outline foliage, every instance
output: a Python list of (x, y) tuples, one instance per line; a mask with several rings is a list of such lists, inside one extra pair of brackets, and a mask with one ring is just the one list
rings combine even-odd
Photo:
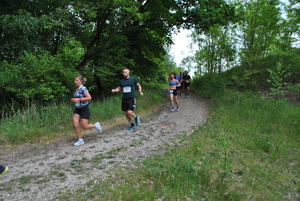
[(236, 53), (234, 45), (235, 42), (231, 34), (229, 29), (221, 27), (220, 25), (216, 25), (211, 27), (203, 32), (198, 30), (195, 30), (192, 35), (193, 39), (198, 46), (199, 50), (196, 51), (195, 56), (196, 63), (198, 64), (198, 73), (201, 75), (207, 72), (210, 73), (214, 73), (221, 72), (225, 70), (232, 65), (233, 60)]
[(243, 42), (243, 45), (240, 52), (240, 56), (242, 61), (247, 69), (256, 69), (256, 62), (261, 59), (269, 55), (273, 52), (276, 47), (275, 45), (280, 35), (280, 23), (279, 25), (280, 17), (280, 9), (278, 8), (279, 2), (278, 0), (269, 1), (269, 0), (254, 1), (250, 0), (251, 1), (239, 2), (237, 7), (237, 11), (240, 18), (241, 16), (240, 24), (240, 28), (242, 32), (240, 36)]
[(6, 91), (15, 93), (19, 99), (24, 100), (36, 100), (41, 102), (45, 100), (47, 101), (51, 100), (55, 101), (65, 97), (66, 93), (67, 95), (70, 89), (65, 86), (70, 86), (70, 82), (73, 83), (74, 74), (71, 69), (67, 69), (61, 68), (61, 64), (59, 60), (45, 52), (40, 54), (36, 56), (29, 53), (25, 53), (24, 57), (20, 57), (18, 63), (11, 64), (4, 62), (0, 72), (1, 76), (5, 77), (7, 79), (2, 80), (3, 87)]
[(276, 68), (274, 71), (270, 69), (267, 69), (267, 70), (270, 74), (270, 79), (268, 79), (268, 82), (270, 82), (272, 86), (271, 91), (272, 91), (274, 95), (278, 95), (282, 94), (287, 91), (284, 91), (289, 84), (285, 82), (285, 79), (291, 75), (292, 74), (283, 69), (282, 64), (280, 61), (278, 64), (277, 62)]
[(23, 110), (20, 110), (15, 113), (13, 117), (5, 118), (0, 121), (1, 128), (0, 141), (1, 146), (10, 146), (24, 143), (29, 142), (40, 142), (51, 141), (56, 138), (59, 139), (61, 138), (60, 133), (66, 133), (71, 126), (65, 126), (70, 125), (71, 113), (70, 114), (71, 109), (70, 104), (63, 104), (57, 105), (53, 102), (52, 106), (44, 106), (43, 108), (39, 108), (34, 105)]
[(233, 87), (239, 90), (244, 91), (249, 90), (253, 91), (257, 90), (260, 83), (259, 81), (259, 77), (260, 71), (256, 70), (247, 70), (243, 69), (242, 71), (235, 71), (231, 78), (231, 87)]
[[(272, 95), (276, 93), (299, 92), (299, 66), (295, 62), (295, 58), (299, 58), (299, 55), (295, 52), (291, 52), (285, 55), (282, 51), (282, 54), (273, 55), (266, 58), (258, 62), (257, 69), (249, 70), (243, 66), (236, 67), (225, 72), (210, 74), (206, 74), (202, 76), (194, 76), (192, 84), (193, 90), (198, 92), (205, 97), (212, 97), (224, 91), (224, 89), (234, 89), (240, 91), (252, 91), (256, 92), (266, 88), (270, 88), (274, 92)], [(268, 68), (266, 68), (265, 64), (268, 64)]]
[(289, 67), (291, 74), (289, 77), (294, 84), (300, 81), (296, 78), (299, 73), (299, 68), (295, 61), (299, 59), (299, 54), (297, 46), (299, 39), (299, 18), (297, 14), (299, 10), (299, 2), (294, 1), (286, 2), (264, 0), (260, 1), (252, 0), (243, 1), (237, 0), (232, 2), (234, 2), (237, 20), (230, 22), (227, 26), (219, 25), (212, 26), (208, 29), (204, 30), (194, 30), (192, 35), (194, 42), (198, 45), (198, 49), (192, 59), (197, 66), (197, 74), (202, 75), (206, 72), (212, 72), (219, 73), (222, 71), (227, 71), (234, 68), (239, 68), (234, 72), (238, 74), (231, 73), (232, 83), (236, 85), (238, 89), (248, 90), (246, 89), (255, 90), (259, 85), (255, 83), (260, 81), (260, 85), (264, 87), (270, 85), (266, 81), (270, 75), (266, 69), (275, 69), (278, 62), (282, 59), (283, 68)]
[(67, 38), (63, 41), (58, 49), (58, 53), (56, 57), (58, 57), (60, 62), (61, 62), (61, 67), (64, 68), (75, 69), (75, 66), (77, 66), (83, 56), (85, 51), (82, 44), (73, 37), (69, 37), (71, 38)]
[[(41, 101), (46, 101), (52, 99), (70, 90), (70, 74), (79, 72), (89, 79), (88, 84), (92, 94), (102, 98), (108, 96), (109, 89), (117, 83), (120, 78), (120, 72), (125, 67), (130, 68), (133, 75), (147, 80), (163, 82), (169, 63), (164, 63), (166, 54), (165, 48), (172, 44), (171, 34), (178, 28), (187, 28), (196, 27), (200, 29), (206, 29), (215, 24), (227, 24), (232, 18), (234, 11), (232, 6), (223, 0), (217, 0), (213, 3), (205, 0), (201, 1), (188, 0), (184, 1), (169, 0), (165, 1), (125, 0), (115, 0), (93, 1), (89, 0), (61, 1), (48, 0), (42, 1), (35, 0), (29, 1), (11, 0), (13, 1), (3, 0), (0, 4), (0, 38), (1, 66), (5, 66), (1, 70), (1, 77), (16, 73), (5, 82), (3, 105), (8, 104), (7, 100), (11, 97), (21, 103), (23, 98), (31, 98)], [(30, 79), (21, 79), (14, 84), (12, 78), (17, 78), (22, 73), (28, 73)], [(16, 83), (24, 85), (20, 89), (16, 88)], [(38, 73), (44, 74), (33, 78)], [(24, 71), (24, 67), (32, 72)], [(61, 84), (56, 80), (61, 79)], [(41, 80), (46, 82), (41, 84)], [(33, 85), (37, 81), (38, 85)]]
[(208, 73), (203, 76), (195, 78), (193, 80), (191, 83), (192, 87), (191, 85), (192, 90), (200, 94), (203, 98), (207, 98), (209, 99), (213, 97), (222, 95), (223, 92), (225, 92), (228, 84), (228, 82), (225, 78), (225, 77), (220, 74), (214, 73)]

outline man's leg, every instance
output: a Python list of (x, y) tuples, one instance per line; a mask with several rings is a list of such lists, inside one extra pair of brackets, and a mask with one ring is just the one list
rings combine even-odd
[[(127, 119), (130, 124), (130, 128), (129, 126), (128, 130), (132, 130), (135, 126), (136, 125), (137, 125), (140, 123), (137, 123), (139, 120), (137, 120), (137, 116), (135, 114), (132, 110), (129, 110), (124, 112)], [(136, 119), (136, 123), (137, 124), (134, 124), (132, 118), (135, 118)]]
[(135, 118), (136, 117), (135, 113), (131, 110), (127, 110), (129, 111), (125, 111), (124, 113), (129, 123), (133, 123), (132, 118)]

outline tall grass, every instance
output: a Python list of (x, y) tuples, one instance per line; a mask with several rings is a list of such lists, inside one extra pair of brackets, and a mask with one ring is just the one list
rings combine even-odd
[(13, 117), (3, 119), (0, 123), (0, 127), (1, 131), (0, 136), (0, 146), (7, 146), (19, 144), (27, 142), (36, 142), (43, 138), (48, 139), (54, 137), (52, 133), (63, 133), (70, 128), (70, 123), (71, 115), (72, 108), (70, 104), (63, 104), (57, 105), (53, 104), (55, 105), (42, 108), (38, 108), (33, 106), (22, 111), (18, 111)]
[[(65, 103), (54, 103), (50, 106), (39, 108), (32, 106), (16, 113), (14, 117), (6, 118), (0, 121), (0, 146), (4, 147), (16, 145), (28, 142), (54, 141), (58, 139), (75, 136), (71, 121), (73, 113), (74, 107), (70, 101)], [(90, 123), (98, 121), (103, 122), (104, 126), (113, 125), (115, 124), (114, 119), (122, 116), (125, 121), (125, 118), (121, 109), (121, 102), (122, 94), (118, 93), (109, 98), (107, 98), (102, 101), (91, 101), (90, 107), (91, 113)], [(163, 93), (161, 89), (161, 85), (144, 83), (143, 86), (144, 97), (137, 96), (137, 112), (141, 117), (159, 111), (164, 102), (163, 97), (164, 99)]]
[(253, 94), (230, 92), (215, 100), (212, 106), (212, 120), (208, 121), (189, 137), (183, 137), (186, 143), (171, 149), (164, 156), (155, 156), (145, 160), (139, 168), (130, 170), (125, 173), (121, 170), (115, 172), (116, 176), (111, 180), (101, 181), (97, 184), (88, 186), (85, 196), (79, 195), (78, 200), (205, 200), (299, 200), (300, 183), (299, 179), (300, 161), (299, 137), (300, 129), (300, 108), (286, 103), (282, 101), (268, 100)]

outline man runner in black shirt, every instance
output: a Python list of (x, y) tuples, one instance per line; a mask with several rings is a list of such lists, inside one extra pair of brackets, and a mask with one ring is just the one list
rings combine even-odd
[(182, 80), (184, 83), (185, 93), (185, 97), (188, 98), (189, 98), (190, 88), (190, 84), (191, 78), (187, 71), (185, 71), (183, 77), (182, 76)]
[[(123, 92), (122, 105), (122, 110), (130, 124), (129, 130), (132, 130), (136, 125), (137, 127), (140, 123), (140, 118), (133, 112), (136, 106), (135, 91), (135, 84), (136, 86), (137, 84), (140, 95), (143, 96), (142, 89), (142, 88), (138, 81), (135, 77), (130, 77), (130, 70), (126, 68), (124, 69), (123, 70), (123, 74), (124, 78), (120, 80), (119, 86), (115, 89), (111, 89), (112, 93), (117, 92), (119, 92), (122, 88)], [(135, 120), (135, 125), (133, 122), (132, 118), (136, 119)]]

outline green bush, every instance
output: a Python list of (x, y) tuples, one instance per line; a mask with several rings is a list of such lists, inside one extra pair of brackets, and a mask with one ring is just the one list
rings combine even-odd
[(195, 91), (195, 92), (200, 94), (203, 98), (207, 98), (209, 99), (217, 96), (221, 96), (224, 91), (225, 91), (227, 86), (227, 82), (224, 76), (222, 76), (223, 74), (212, 73), (208, 73), (204, 75), (205, 76), (195, 78), (191, 83), (191, 90)]

